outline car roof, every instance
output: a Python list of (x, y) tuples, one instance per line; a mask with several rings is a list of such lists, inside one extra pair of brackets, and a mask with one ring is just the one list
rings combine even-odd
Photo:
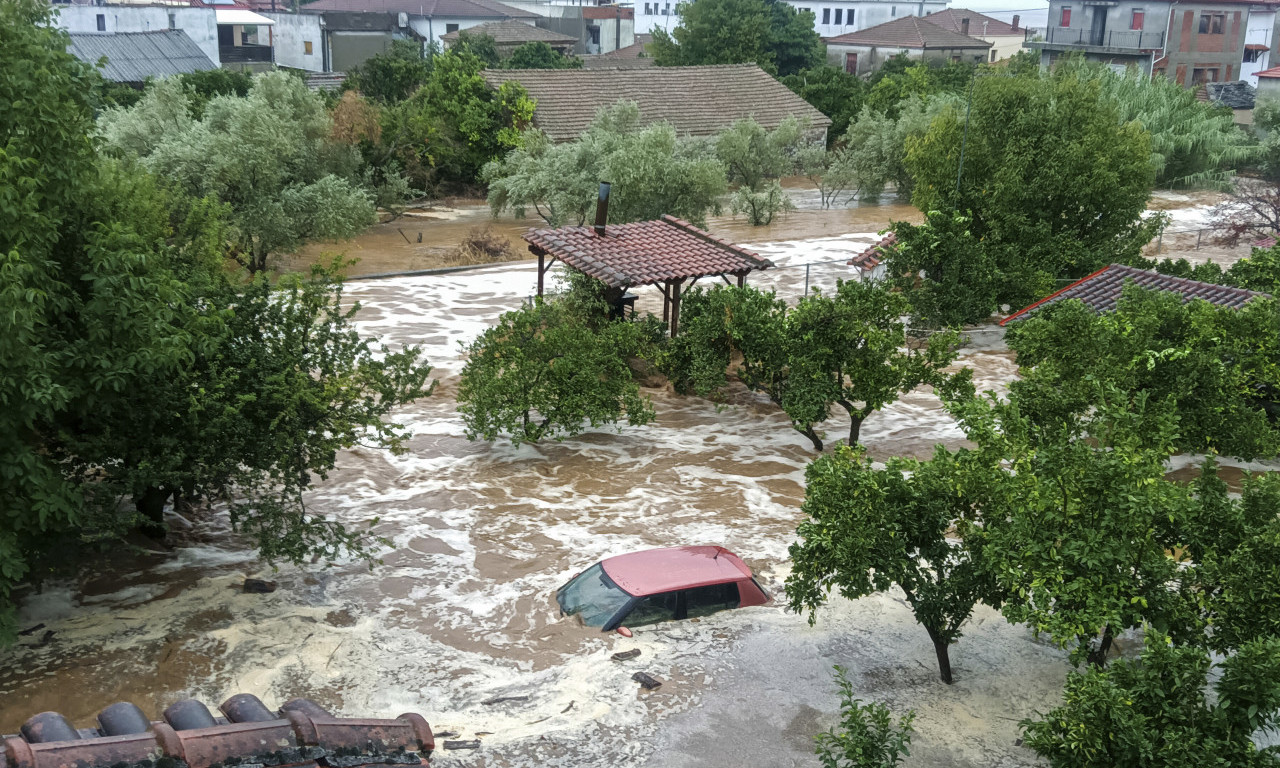
[(606, 558), (601, 564), (610, 579), (632, 596), (644, 596), (676, 590), (744, 580), (751, 577), (751, 571), (741, 559), (723, 547), (715, 546), (687, 546), (681, 547), (653, 549)]

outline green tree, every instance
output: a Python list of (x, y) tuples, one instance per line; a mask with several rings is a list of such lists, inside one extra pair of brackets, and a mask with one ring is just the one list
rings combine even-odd
[[(1163, 224), (1161, 217), (1142, 218), (1154, 178), (1149, 135), (1136, 123), (1122, 123), (1116, 107), (1102, 97), (1100, 83), (1068, 74), (1046, 78), (979, 77), (974, 86), (967, 130), (964, 110), (948, 108), (935, 118), (924, 137), (907, 141), (907, 167), (914, 179), (913, 202), (922, 211), (970, 211), (972, 232), (996, 258), (1002, 284), (995, 301), (1021, 307), (1044, 295), (1046, 281), (1080, 277), (1110, 263), (1136, 263), (1142, 248)], [(958, 169), (962, 143), (964, 147), (963, 173)]]
[(887, 269), (909, 300), (912, 318), (918, 326), (929, 328), (956, 327), (985, 321), (998, 310), (995, 297), (1000, 280), (997, 261), (970, 230), (971, 218), (958, 213), (930, 211), (923, 224), (895, 223), (892, 229), (897, 240), (887, 253)]
[(814, 15), (808, 11), (798, 11), (781, 0), (694, 0), (681, 5), (680, 24), (669, 33), (655, 28), (652, 46), (655, 62), (660, 66), (755, 63), (770, 73), (783, 76), (822, 65), (825, 50), (814, 28)]
[(865, 106), (842, 139), (847, 150), (849, 163), (856, 178), (856, 189), (861, 200), (872, 203), (878, 200), (888, 184), (892, 183), (898, 195), (908, 195), (912, 192), (913, 181), (906, 165), (906, 145), (909, 140), (918, 140), (928, 131), (933, 118), (951, 102), (939, 98), (927, 102), (913, 95), (898, 106), (894, 118)]
[(794, 117), (788, 117), (772, 132), (750, 118), (737, 120), (716, 138), (716, 154), (727, 170), (729, 182), (739, 185), (729, 205), (734, 213), (746, 213), (749, 223), (753, 225), (768, 225), (777, 213), (795, 209), (794, 203), (784, 192), (778, 179), (797, 170), (797, 159), (806, 140), (806, 126)]
[(552, 226), (585, 223), (593, 213), (600, 179), (613, 182), (608, 220), (612, 223), (657, 219), (665, 213), (703, 224), (708, 211), (718, 211), (718, 199), (726, 189), (724, 167), (698, 142), (679, 138), (668, 123), (641, 124), (638, 106), (633, 102), (621, 102), (599, 112), (587, 130), (574, 142), (555, 144), (537, 129), (525, 132), (522, 146), (486, 166), (481, 178), (489, 185), (489, 203), (495, 214), (510, 209), (521, 217), (530, 209)]
[(1259, 748), (1252, 739), (1255, 732), (1274, 729), (1280, 719), (1280, 640), (1254, 642), (1216, 665), (1222, 677), (1212, 686), (1215, 694), (1211, 702), (1204, 696), (1214, 665), (1203, 649), (1171, 647), (1158, 632), (1148, 633), (1141, 661), (1118, 661), (1106, 670), (1069, 673), (1063, 704), (1038, 718), (1023, 722), (1026, 744), (1055, 768), (1194, 768), (1200, 766), (1230, 766), (1240, 768), (1275, 766), (1280, 758), (1275, 747)]
[(243, 97), (247, 96), (252, 85), (252, 74), (247, 72), (219, 68), (177, 75), (177, 80), (189, 96), (189, 108), (193, 117), (197, 120), (201, 117), (208, 102), (218, 96), (234, 96)]
[[(1268, 248), (1252, 248), (1251, 255), (1232, 264), (1220, 280), (1213, 280), (1210, 282), (1221, 282), (1250, 290), (1267, 293), (1280, 298), (1280, 246), (1274, 245)], [(1203, 279), (1201, 276), (1193, 279)]]
[(576, 435), (587, 429), (623, 421), (637, 427), (651, 422), (655, 416), (648, 399), (640, 394), (627, 361), (640, 350), (642, 343), (638, 324), (616, 321), (598, 329), (564, 303), (539, 299), (534, 304), (506, 314), (466, 348), (468, 359), (460, 378), (457, 400), (469, 439), (495, 440), (505, 432), (514, 444)]
[(523, 44), (516, 48), (506, 60), (501, 63), (504, 69), (576, 69), (584, 66), (581, 58), (560, 53), (543, 41), (534, 41)]
[(521, 144), (523, 131), (530, 126), (535, 105), (518, 83), (511, 81), (502, 84), (496, 91), (488, 86), (481, 73), (486, 67), (485, 60), (466, 52), (460, 41), (453, 50), (435, 57), (433, 70), (427, 82), (409, 98), (384, 112), (383, 140), (404, 166), (415, 186), (426, 189), (439, 184), (458, 186), (475, 185), (483, 165), (504, 155)]
[(911, 710), (894, 724), (891, 711), (885, 706), (874, 702), (865, 704), (855, 697), (845, 669), (837, 665), (836, 676), (841, 698), (839, 726), (816, 736), (816, 751), (823, 768), (895, 768), (908, 755), (915, 713)]
[(908, 345), (901, 317), (907, 308), (901, 295), (858, 281), (841, 281), (831, 297), (816, 291), (790, 310), (777, 298), (751, 288), (719, 287), (706, 291), (695, 289), (683, 298), (681, 335), (669, 343), (662, 363), (679, 391), (691, 391), (704, 396), (716, 394), (727, 382), (726, 371), (737, 355), (742, 359), (733, 372), (750, 388), (765, 393), (789, 415), (795, 429), (808, 437), (818, 452), (824, 447), (816, 426), (829, 418), (831, 407), (838, 405), (850, 415), (849, 446), (858, 442), (862, 425), (872, 414), (925, 382), (949, 394), (959, 395), (971, 389), (968, 370), (950, 375), (943, 370), (955, 360), (958, 335), (950, 332), (936, 333), (919, 349)]
[(1011, 325), (1006, 336), (1016, 354), (1021, 377), (1010, 386), (1024, 414), (1042, 428), (1063, 427), (1076, 431), (1084, 429), (1101, 398), (1112, 392), (1117, 406), (1136, 407), (1139, 402), (1169, 403), (1179, 417), (1176, 444), (1183, 451), (1210, 451), (1244, 458), (1273, 457), (1280, 451), (1280, 431), (1272, 421), (1280, 400), (1280, 317), (1273, 299), (1256, 300), (1239, 309), (1220, 308), (1199, 300), (1184, 304), (1179, 295), (1127, 287), (1114, 312), (1099, 314), (1078, 301), (1059, 302)]
[(857, 176), (852, 159), (853, 151), (844, 146), (837, 146), (829, 151), (820, 141), (801, 148), (796, 155), (797, 171), (806, 177), (818, 189), (822, 208), (827, 209), (840, 202), (841, 198), (852, 195), (857, 185)]
[(342, 86), (343, 91), (353, 90), (378, 103), (391, 104), (405, 100), (428, 80), (432, 71), (431, 58), (424, 56), (420, 44), (409, 40), (394, 40), (386, 50), (373, 56), (349, 70)]
[[(982, 537), (965, 535), (974, 522), (976, 498), (966, 482), (962, 458), (939, 448), (931, 462), (892, 458), (883, 470), (874, 469), (863, 451), (840, 446), (833, 455), (817, 457), (806, 470), (806, 495), (802, 510), (806, 516), (797, 529), (798, 541), (789, 547), (793, 566), (785, 586), (791, 610), (808, 613), (812, 625), (816, 610), (836, 587), (845, 598), (855, 599), (899, 586), (915, 616), (933, 641), (942, 682), (953, 683), (949, 649), (961, 636), (961, 629), (979, 602), (1000, 608), (1002, 594), (993, 577), (981, 565)], [(949, 540), (949, 531), (959, 528), (960, 541)]]
[(132, 110), (108, 112), (102, 119), (108, 146), (125, 155), (137, 154), (142, 165), (185, 194), (195, 197), (209, 196), (228, 204), (231, 214), (231, 256), (253, 274), (267, 269), (270, 255), (296, 248), (309, 239), (333, 239), (353, 236), (375, 221), (372, 195), (358, 184), (359, 156), (350, 146), (330, 142), (330, 118), (321, 100), (298, 79), (281, 71), (257, 76), (247, 97), (220, 96), (208, 102), (202, 119), (165, 134), (149, 148), (126, 138), (146, 133), (144, 128), (157, 124), (183, 125), (188, 106), (181, 92), (164, 101), (146, 98)]
[(823, 64), (813, 68), (801, 70), (779, 78), (782, 83), (833, 121), (827, 134), (828, 144), (835, 144), (847, 131), (849, 126), (859, 113), (868, 90), (866, 83), (862, 79), (839, 68)]
[(489, 35), (464, 30), (459, 33), (458, 39), (448, 52), (457, 56), (472, 56), (482, 61), (485, 66), (489, 68), (497, 67), (501, 61), (494, 38)]

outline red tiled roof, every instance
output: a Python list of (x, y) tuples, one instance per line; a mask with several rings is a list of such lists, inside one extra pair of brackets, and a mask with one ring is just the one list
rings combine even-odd
[(1280, 78), (1280, 66), (1276, 66), (1259, 72), (1255, 75), (1260, 78)]
[[(976, 37), (984, 35), (989, 37), (994, 36), (1025, 36), (1026, 28), (1015, 27), (1007, 22), (977, 12), (959, 8), (949, 8), (927, 15), (924, 19), (931, 23), (952, 31)], [(963, 32), (962, 22), (965, 18), (969, 20), (968, 33)]]
[(894, 48), (942, 49), (963, 48), (990, 48), (992, 43), (954, 32), (916, 16), (906, 16), (869, 28), (824, 39), (827, 44), (880, 46)]
[(545, 42), (554, 47), (574, 44), (579, 39), (572, 36), (541, 28), (519, 21), (503, 20), (483, 23), (461, 30), (456, 30), (442, 35), (440, 39), (450, 47), (457, 42), (463, 33), (473, 36), (486, 35), (493, 39), (496, 46), (516, 46), (529, 42)]
[(478, 18), (538, 18), (538, 14), (502, 4), (493, 0), (316, 0), (302, 7), (306, 12), (327, 11), (405, 13), (411, 16), (431, 17)]
[(881, 257), (885, 256), (885, 250), (897, 243), (895, 233), (889, 231), (882, 239), (851, 259), (847, 264), (851, 266), (855, 266), (865, 271), (871, 271), (883, 261)]
[(634, 8), (624, 8), (616, 6), (587, 6), (582, 8), (582, 15), (584, 19), (603, 20), (619, 18), (626, 19), (634, 19)]
[(661, 219), (608, 226), (602, 238), (589, 225), (535, 230), (523, 235), (532, 252), (550, 255), (571, 267), (600, 280), (612, 287), (626, 287), (660, 283), (668, 280), (726, 274), (741, 274), (774, 266), (772, 262), (675, 217), (664, 215)]
[(1201, 299), (1218, 306), (1238, 309), (1254, 298), (1265, 294), (1234, 287), (1180, 278), (1151, 271), (1113, 264), (1073, 283), (1053, 294), (1018, 311), (1001, 321), (1002, 326), (1049, 304), (1070, 299), (1079, 299), (1099, 313), (1115, 310), (1125, 284), (1132, 283), (1144, 289), (1170, 292), (1180, 294), (1185, 304), (1194, 299)]
[(1269, 46), (1262, 44), (1254, 44), (1250, 43), (1245, 45), (1244, 48), (1246, 50), (1261, 51), (1265, 51), (1269, 50)]

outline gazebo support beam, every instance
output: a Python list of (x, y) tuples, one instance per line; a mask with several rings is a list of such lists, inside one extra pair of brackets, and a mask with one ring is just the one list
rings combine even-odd
[(670, 281), (671, 291), (671, 299), (670, 338), (674, 338), (678, 335), (679, 321), (679, 316), (681, 296), (681, 285), (684, 279), (680, 278)]

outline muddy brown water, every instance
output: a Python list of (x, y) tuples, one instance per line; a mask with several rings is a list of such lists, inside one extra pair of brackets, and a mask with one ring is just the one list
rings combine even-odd
[[(528, 755), (545, 754), (550, 764), (583, 765), (583, 754), (600, 755), (598, 763), (641, 759), (662, 720), (697, 705), (701, 691), (733, 669), (736, 650), (747, 638), (821, 637), (778, 604), (720, 614), (714, 620), (639, 628), (631, 640), (589, 629), (558, 616), (552, 597), (557, 586), (601, 557), (647, 547), (702, 543), (722, 544), (746, 558), (768, 591), (780, 595), (803, 494), (803, 471), (814, 453), (776, 408), (753, 393), (737, 389), (724, 407), (650, 388), (657, 423), (643, 428), (602, 428), (569, 440), (522, 447), (468, 441), (451, 396), (463, 363), (459, 343), (472, 339), (532, 291), (534, 268), (527, 261), (471, 272), (351, 283), (347, 291), (362, 305), (357, 328), (394, 346), (420, 345), (442, 383), (435, 395), (401, 409), (394, 418), (413, 433), (404, 456), (359, 447), (341, 454), (337, 469), (308, 493), (308, 510), (356, 525), (377, 518), (373, 532), (393, 542), (374, 570), (354, 561), (270, 569), (230, 532), (222, 509), (169, 518), (175, 534), (164, 549), (145, 542), (109, 555), (74, 578), (51, 581), (22, 596), (21, 629), (40, 627), (0, 654), (0, 733), (13, 733), (25, 718), (39, 711), (58, 710), (83, 727), (107, 704), (130, 699), (154, 716), (175, 700), (194, 695), (214, 706), (235, 692), (254, 692), (272, 705), (306, 695), (339, 713), (384, 716), (421, 711), (438, 730), (484, 734), (494, 764), (528, 764)], [(848, 274), (839, 261), (869, 245), (890, 219), (911, 215), (902, 205), (795, 213), (764, 230), (717, 218), (711, 228), (776, 260), (780, 269), (752, 278), (792, 296)], [(872, 457), (929, 456), (937, 445), (960, 446), (964, 437), (928, 390), (921, 388), (868, 419), (862, 435)], [(973, 368), (980, 388), (1001, 392), (1017, 369), (996, 328), (975, 329), (960, 362)], [(385, 230), (359, 238), (369, 270), (414, 268), (410, 245), (394, 246)], [(870, 611), (909, 638), (918, 634), (898, 601), (843, 603), (834, 627), (858, 626), (855, 610)], [(1009, 687), (1028, 674), (1057, 690), (1060, 661), (1054, 654), (1012, 650), (1041, 666), (1011, 669)], [(474, 224), (462, 217), (432, 224), (435, 244), (463, 234)], [(280, 589), (270, 595), (244, 594), (239, 588), (246, 574), (277, 580)], [(639, 694), (629, 676), (639, 668), (670, 682), (653, 694)], [(608, 660), (613, 651), (640, 648), (642, 661), (631, 667)], [(940, 713), (923, 739), (945, 739), (950, 717)], [(825, 426), (829, 443), (845, 435), (848, 422), (836, 415)], [(482, 702), (504, 696), (528, 696), (519, 704), (491, 706)], [(978, 733), (967, 750), (982, 755), (991, 736)], [(1009, 697), (988, 693), (973, 706)], [(1021, 649), (1016, 633), (1001, 648)]]

